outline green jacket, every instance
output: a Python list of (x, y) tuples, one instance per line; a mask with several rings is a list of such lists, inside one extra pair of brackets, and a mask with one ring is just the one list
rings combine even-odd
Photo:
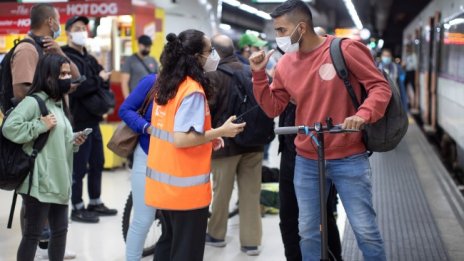
[[(48, 111), (56, 116), (57, 125), (51, 130), (46, 144), (36, 158), (30, 195), (36, 198), (42, 203), (68, 204), (71, 193), (73, 153), (77, 148), (73, 143), (73, 134), (72, 127), (64, 112), (61, 101), (58, 102), (48, 98), (47, 93), (40, 92), (36, 94), (45, 101)], [(26, 153), (31, 154), (34, 141), (39, 135), (47, 131), (45, 124), (40, 119), (40, 110), (37, 101), (32, 97), (25, 97), (11, 113), (5, 121), (3, 129), (3, 135), (8, 139), (16, 143), (23, 144), (23, 149)], [(27, 177), (17, 190), (18, 193), (27, 194), (29, 186), (29, 177)]]

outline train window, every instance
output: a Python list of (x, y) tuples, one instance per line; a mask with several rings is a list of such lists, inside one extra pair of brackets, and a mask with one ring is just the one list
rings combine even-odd
[(448, 78), (461, 81), (464, 81), (464, 77), (462, 73), (464, 70), (464, 13), (463, 13), (443, 24), (443, 38), (441, 52), (441, 66), (440, 72), (442, 77)]

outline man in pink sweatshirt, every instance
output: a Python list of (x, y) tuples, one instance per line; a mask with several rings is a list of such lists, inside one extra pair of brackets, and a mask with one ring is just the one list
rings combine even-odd
[[(367, 92), (367, 97), (357, 111), (353, 106), (349, 95), (342, 81), (337, 75), (330, 57), (329, 46), (334, 37), (329, 35), (321, 36), (316, 35), (313, 29), (312, 15), (308, 6), (300, 0), (289, 0), (277, 7), (271, 14), (277, 36), (276, 40), (279, 48), (286, 53), (279, 61), (272, 84), (269, 85), (265, 72), (265, 66), (273, 52), (258, 52), (250, 57), (250, 65), (253, 72), (254, 93), (257, 101), (268, 116), (275, 117), (281, 114), (291, 99), (296, 105), (296, 125), (312, 125), (316, 122), (324, 122), (327, 117), (331, 117), (335, 124), (342, 123), (345, 129), (360, 129), (364, 124), (373, 123), (382, 118), (391, 96), (391, 92), (387, 82), (376, 68), (368, 49), (360, 42), (349, 40), (342, 41), (342, 49), (350, 75), (350, 80), (360, 101), (362, 84)], [(384, 246), (376, 221), (372, 200), (371, 169), (361, 133), (326, 135), (325, 144), (327, 183), (334, 183), (339, 194), (365, 260), (386, 261)], [(299, 209), (299, 231), (301, 239), (300, 243), (303, 260), (320, 260), (321, 242), (319, 228), (320, 220), (317, 153), (308, 136), (298, 135), (295, 140), (297, 155), (295, 165), (294, 185)]]

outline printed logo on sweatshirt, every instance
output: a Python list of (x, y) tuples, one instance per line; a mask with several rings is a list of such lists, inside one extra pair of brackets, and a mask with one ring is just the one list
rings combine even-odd
[(319, 74), (322, 80), (329, 81), (334, 79), (336, 75), (336, 71), (332, 63), (326, 63), (321, 66), (319, 70)]

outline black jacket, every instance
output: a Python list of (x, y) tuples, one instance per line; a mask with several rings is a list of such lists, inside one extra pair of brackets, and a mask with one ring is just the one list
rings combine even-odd
[(70, 108), (73, 119), (74, 130), (78, 131), (97, 125), (103, 118), (94, 114), (90, 113), (88, 108), (83, 105), (82, 100), (87, 98), (88, 96), (93, 95), (97, 92), (98, 88), (102, 88), (109, 89), (109, 82), (102, 79), (99, 75), (100, 72), (103, 68), (92, 55), (88, 54), (84, 47), (84, 55), (77, 50), (68, 46), (65, 46), (61, 48), (65, 53), (75, 64), (79, 70), (80, 74), (86, 76), (86, 80), (80, 84), (74, 92), (70, 94)]
[[(293, 103), (289, 102), (286, 108), (283, 113), (279, 116), (279, 127), (290, 126), (294, 126), (295, 124), (296, 112), (296, 107)], [(278, 136), (279, 142), (279, 147), (278, 151), (281, 152), (285, 149), (288, 151), (296, 151), (296, 147), (294, 143), (294, 141), (296, 137), (296, 135), (280, 135)]]
[[(212, 122), (212, 127), (215, 128), (220, 127), (218, 122), (222, 113), (227, 112), (228, 96), (231, 78), (232, 77), (221, 71), (217, 70), (213, 72), (209, 72), (206, 74), (214, 91), (212, 97), (209, 98), (208, 103), (210, 107)], [(265, 146), (249, 147), (245, 147), (235, 144), (232, 138), (224, 138), (225, 144), (224, 148), (214, 152), (212, 156), (214, 158), (220, 158), (255, 152), (263, 152)], [(235, 70), (240, 70), (244, 69), (242, 64), (235, 55), (221, 59), (219, 66), (226, 65)]]

